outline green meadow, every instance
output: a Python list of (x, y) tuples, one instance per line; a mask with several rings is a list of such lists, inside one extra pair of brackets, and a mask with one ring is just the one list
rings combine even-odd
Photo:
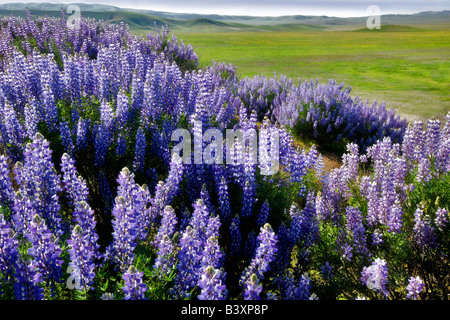
[(192, 44), (199, 57), (200, 66), (209, 65), (212, 60), (219, 62), (228, 62), (236, 65), (238, 73), (243, 77), (258, 75), (273, 76), (274, 72), (295, 79), (307, 80), (314, 79), (324, 82), (331, 78), (352, 88), (352, 96), (358, 95), (364, 100), (383, 102), (389, 107), (394, 107), (397, 113), (409, 120), (425, 120), (435, 115), (443, 120), (450, 108), (450, 26), (425, 26), (415, 27), (388, 25), (382, 26), (381, 30), (358, 29), (354, 30), (323, 29), (310, 27), (300, 28), (269, 29), (264, 31), (244, 31), (228, 32), (211, 31), (187, 32), (183, 30), (174, 31), (178, 38)]

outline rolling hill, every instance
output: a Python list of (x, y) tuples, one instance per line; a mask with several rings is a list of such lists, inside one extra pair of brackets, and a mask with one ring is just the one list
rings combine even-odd
[[(345, 18), (322, 16), (314, 16), (294, 15), (273, 17), (237, 16), (210, 14), (173, 13), (148, 10), (140, 10), (129, 8), (121, 8), (109, 5), (74, 3), (80, 7), (83, 16), (103, 20), (107, 22), (118, 23), (122, 21), (135, 30), (143, 30), (154, 27), (155, 22), (158, 25), (166, 25), (175, 30), (212, 31), (231, 31), (242, 30), (246, 31), (255, 30), (267, 31), (276, 30), (332, 30), (336, 28), (344, 28), (352, 30), (365, 29), (367, 17)], [(413, 26), (417, 27), (448, 24), (450, 20), (450, 11), (442, 11), (438, 12), (423, 12), (415, 14), (391, 15), (385, 15), (381, 17), (383, 25)], [(51, 17), (59, 17), (61, 8), (66, 11), (69, 4), (53, 3), (34, 3), (9, 3), (0, 5), (0, 15), (13, 15), (25, 17), (25, 9), (29, 9), (31, 14), (43, 16), (47, 14)], [(395, 29), (390, 26), (390, 30)]]

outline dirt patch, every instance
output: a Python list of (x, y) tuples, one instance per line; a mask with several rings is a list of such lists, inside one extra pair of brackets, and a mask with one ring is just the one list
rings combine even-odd
[(338, 168), (342, 166), (342, 158), (338, 155), (334, 153), (330, 152), (321, 152), (324, 164), (324, 168), (325, 172), (328, 172), (332, 170), (333, 169)]

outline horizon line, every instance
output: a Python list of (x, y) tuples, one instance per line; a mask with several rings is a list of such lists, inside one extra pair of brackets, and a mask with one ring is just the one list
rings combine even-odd
[[(78, 1), (66, 1), (53, 2), (49, 1), (37, 2), (23, 2), (19, 1), (7, 2), (0, 2), (0, 6), (11, 4), (21, 4), (25, 5), (34, 4), (68, 5), (71, 4), (75, 5), (79, 4), (86, 5), (97, 5), (113, 7), (124, 11), (129, 10), (145, 10), (162, 13), (169, 14), (171, 13), (176, 14), (209, 15), (226, 16), (265, 18), (269, 17), (272, 18), (277, 18), (291, 16), (319, 17), (338, 18), (367, 18), (371, 14), (359, 15), (340, 15), (320, 14), (286, 14), (272, 15), (260, 14), (238, 13), (228, 13), (222, 14), (215, 12), (184, 11), (175, 10), (171, 11), (153, 9), (146, 7), (123, 7), (116, 5), (97, 3), (89, 3)], [(450, 8), (449, 9), (417, 11), (413, 12), (381, 12), (380, 16), (393, 15), (413, 15), (423, 13), (434, 13), (450, 11)], [(19, 11), (21, 10), (16, 10), (8, 9), (12, 11)], [(108, 12), (106, 11), (98, 11), (101, 12)]]

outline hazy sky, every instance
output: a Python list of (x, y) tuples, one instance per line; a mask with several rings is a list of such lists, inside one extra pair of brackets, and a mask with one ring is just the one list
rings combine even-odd
[[(323, 15), (344, 17), (357, 16), (367, 16), (367, 8), (370, 4), (379, 6), (381, 10), (381, 14), (398, 13), (415, 13), (423, 11), (427, 11), (450, 10), (450, 0), (430, 0), (426, 1), (410, 0), (405, 1), (397, 0), (347, 0), (343, 1), (325, 0), (308, 1), (302, 0), (283, 0), (279, 1), (267, 0), (152, 0), (77, 0), (73, 1), (57, 0), (34, 0), (29, 2), (77, 3), (83, 2), (90, 3), (107, 4), (125, 8), (135, 8), (162, 11), (190, 13), (210, 13), (240, 15), (264, 15), (268, 16), (291, 15)], [(0, 3), (21, 2), (28, 2), (23, 0), (0, 0)]]

